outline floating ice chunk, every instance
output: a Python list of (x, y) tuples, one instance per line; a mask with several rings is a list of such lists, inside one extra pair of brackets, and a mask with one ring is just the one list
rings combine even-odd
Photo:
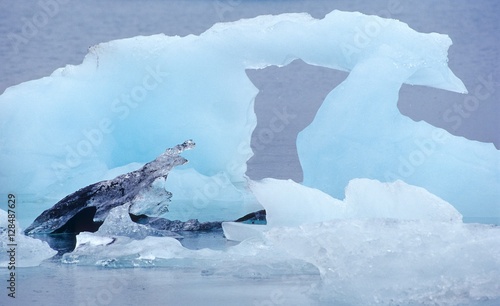
[(160, 215), (168, 210), (168, 205), (172, 196), (170, 192), (165, 190), (165, 180), (171, 169), (177, 166), (185, 164), (187, 160), (179, 154), (185, 150), (192, 149), (195, 145), (191, 139), (183, 143), (168, 149), (152, 161), (140, 168), (131, 172), (123, 174), (111, 179), (92, 184), (70, 194), (45, 211), (26, 229), (26, 233), (42, 233), (65, 232), (78, 233), (82, 231), (96, 231), (114, 207), (131, 204), (127, 206), (131, 213), (138, 215), (146, 214), (151, 216)]
[(248, 224), (236, 222), (222, 222), (222, 226), (226, 239), (236, 241), (243, 241), (249, 238), (261, 236), (264, 231), (269, 229), (271, 226), (263, 225)]
[(73, 252), (64, 254), (61, 262), (68, 264), (100, 266), (105, 267), (145, 267), (154, 266), (171, 267), (194, 270), (198, 269), (201, 275), (231, 275), (238, 278), (248, 278), (255, 279), (288, 276), (296, 274), (301, 275), (319, 275), (317, 268), (312, 264), (286, 256), (279, 251), (268, 247), (261, 239), (255, 240), (250, 239), (238, 245), (223, 250), (203, 249), (193, 250), (183, 247), (179, 241), (170, 237), (146, 237), (145, 239), (137, 240), (121, 236), (101, 236), (97, 233), (82, 232), (77, 237), (77, 246)]
[(94, 265), (110, 267), (122, 267), (147, 266), (151, 264), (151, 261), (158, 257), (163, 259), (182, 258), (184, 250), (179, 241), (170, 237), (154, 237), (150, 236), (140, 240), (136, 240), (129, 237), (121, 236), (102, 236), (96, 233), (81, 232), (77, 237), (77, 246), (73, 252), (64, 254), (62, 258), (62, 262), (82, 265)]
[(389, 218), (407, 220), (421, 220), (451, 222), (462, 222), (462, 215), (450, 204), (421, 187), (410, 185), (400, 180), (390, 183), (383, 183), (378, 181), (364, 178), (366, 179), (355, 179), (351, 180), (346, 188), (344, 202), (350, 218)]
[(307, 223), (311, 223), (329, 220), (333, 218), (347, 218), (346, 205), (341, 201), (333, 198), (327, 194), (317, 189), (307, 187), (290, 180), (281, 180), (268, 178), (260, 181), (251, 181), (250, 187), (253, 193), (259, 202), (266, 209), (266, 218), (268, 226), (298, 226)]
[(480, 305), (485, 302), (500, 301), (500, 227), (486, 225), (422, 220), (373, 219), (364, 220), (337, 219), (330, 221), (303, 225), (295, 227), (274, 227), (223, 251), (206, 249), (190, 250), (185, 248), (175, 239), (168, 237), (148, 237), (142, 240), (133, 240), (127, 237), (102, 237), (92, 233), (81, 233), (77, 239), (81, 241), (74, 252), (63, 255), (63, 262), (81, 265), (95, 265), (109, 267), (162, 266), (199, 270), (202, 275), (232, 275), (238, 278), (257, 278), (286, 277), (294, 274), (305, 275), (320, 274), (321, 281), (314, 291), (308, 292), (315, 298), (329, 304), (360, 305), (424, 305), (428, 304), (447, 305)]
[(274, 226), (296, 226), (304, 224), (343, 218), (385, 218), (460, 222), (462, 217), (453, 206), (420, 187), (409, 185), (400, 180), (393, 183), (382, 183), (378, 181), (369, 179), (355, 179), (350, 181), (346, 188), (346, 196), (343, 201), (336, 199), (317, 189), (307, 187), (290, 180), (280, 180), (268, 178), (258, 182), (252, 181), (250, 188), (267, 212), (267, 224)]
[(408, 185), (402, 181), (397, 181), (393, 183), (382, 183), (376, 180), (364, 179), (351, 180), (346, 188), (346, 197), (343, 201), (336, 199), (317, 189), (307, 187), (290, 180), (281, 180), (268, 178), (260, 181), (252, 181), (249, 186), (256, 197), (266, 210), (267, 226), (260, 226), (227, 222), (223, 223), (224, 235), (231, 240), (241, 241), (250, 237), (259, 236), (264, 231), (276, 226), (295, 226), (338, 219), (366, 219), (375, 218), (409, 220), (419, 220), (453, 222), (461, 222), (462, 216), (453, 206), (420, 187)]
[(156, 229), (149, 226), (136, 223), (131, 220), (129, 213), (130, 203), (125, 205), (119, 206), (114, 208), (109, 212), (108, 216), (104, 222), (99, 228), (95, 235), (106, 236), (125, 236), (134, 239), (143, 239), (149, 236), (156, 236), (161, 237), (165, 236), (177, 238), (180, 238), (181, 236), (170, 231), (166, 230)]
[(377, 219), (363, 220), (355, 220), (349, 219), (304, 225), (297, 227), (278, 227), (264, 233), (265, 245), (288, 257), (300, 259), (313, 264), (319, 269), (323, 279), (321, 289), (317, 293), (323, 301), (327, 301), (333, 305), (470, 305), (495, 305), (500, 299), (500, 228), (488, 225), (416, 220)]
[(17, 267), (25, 267), (38, 266), (43, 261), (52, 257), (58, 252), (50, 248), (47, 242), (32, 238), (24, 235), (17, 221), (15, 223), (16, 227), (15, 244), (16, 242), (15, 251), (12, 255), (15, 256), (15, 260), (10, 264), (11, 260), (10, 251), (12, 247), (9, 244), (9, 232), (8, 215), (6, 211), (0, 209), (0, 268), (6, 268), (10, 265)]
[(104, 236), (98, 236), (97, 234), (93, 234), (89, 232), (83, 232), (78, 235), (77, 236), (75, 248), (76, 249), (80, 248), (86, 245), (95, 246), (103, 246), (108, 245), (114, 242), (115, 240), (116, 239), (110, 237)]

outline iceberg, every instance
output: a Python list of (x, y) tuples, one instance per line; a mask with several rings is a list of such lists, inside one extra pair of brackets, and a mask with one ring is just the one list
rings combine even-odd
[(0, 123), (0, 186), (6, 190), (19, 191), (32, 198), (41, 199), (42, 203), (27, 205), (26, 209), (38, 213), (50, 207), (50, 202), (42, 199), (60, 199), (74, 191), (109, 177), (109, 173), (125, 174), (127, 167), (153, 159), (165, 143), (181, 143), (184, 139), (197, 139), (198, 150), (185, 153), (190, 163), (172, 171), (176, 179), (166, 183), (168, 189), (180, 197), (172, 199), (170, 213), (180, 220), (212, 218), (231, 220), (261, 208), (246, 187), (246, 163), (252, 155), (249, 141), (256, 122), (253, 106), (257, 90), (245, 73), (245, 69), (257, 69), (272, 65), (282, 66), (300, 58), (306, 63), (350, 72), (348, 78), (329, 94), (311, 125), (302, 132), (297, 140), (299, 156), (304, 172), (304, 184), (339, 198), (350, 179), (367, 177), (388, 183), (401, 179), (408, 183), (425, 188), (455, 206), (465, 216), (498, 216), (499, 182), (499, 153), (490, 145), (464, 140), (422, 122), (413, 122), (399, 113), (396, 107), (397, 93), (402, 83), (429, 86), (457, 92), (466, 92), (464, 85), (447, 66), (447, 50), (452, 41), (446, 35), (417, 33), (401, 22), (357, 13), (333, 11), (320, 20), (305, 14), (286, 14), (275, 16), (264, 16), (216, 25), (200, 35), (168, 37), (162, 34), (117, 40), (93, 46), (80, 65), (69, 65), (53, 72), (51, 76), (10, 87), (0, 97), (0, 111), (4, 115)]
[[(36, 197), (63, 198), (61, 204), (90, 190), (122, 185), (129, 172), (139, 174), (165, 145), (196, 138), (197, 150), (183, 152), (186, 158), (167, 152), (157, 175), (147, 176), (146, 183), (131, 181), (132, 198), (123, 197), (120, 189), (102, 195), (103, 210), (88, 196), (82, 198), (93, 220), (103, 223), (97, 232), (80, 231), (74, 251), (62, 255), (62, 263), (106, 267), (160, 267), (196, 269), (204, 276), (218, 275), (257, 278), (286, 277), (290, 275), (317, 275), (322, 281), (310, 294), (327, 304), (363, 305), (376, 304), (437, 304), (444, 305), (494, 303), (500, 301), (500, 228), (492, 225), (462, 223), (462, 216), (499, 216), (499, 152), (492, 146), (456, 137), (443, 130), (404, 117), (396, 108), (398, 91), (402, 84), (423, 85), (465, 94), (466, 88), (447, 66), (447, 51), (452, 42), (447, 35), (418, 33), (399, 21), (353, 13), (334, 11), (319, 20), (303, 13), (267, 16), (216, 25), (199, 36), (172, 37), (157, 35), (117, 40), (91, 47), (82, 64), (58, 69), (51, 76), (9, 88), (0, 98), (0, 110), (3, 115), (0, 125), (0, 185), (7, 190), (21, 190)], [(296, 143), (304, 175), (304, 183), (268, 178), (258, 182), (246, 178), (246, 163), (252, 155), (249, 139), (257, 121), (252, 107), (257, 90), (247, 77), (244, 70), (286, 65), (297, 58), (314, 65), (350, 72), (348, 78), (329, 94), (310, 126), (300, 133)], [(222, 223), (226, 238), (242, 242), (222, 250), (185, 248), (170, 231), (178, 226), (187, 229), (217, 226), (217, 221), (243, 219), (266, 209), (266, 224)], [(58, 229), (81, 211), (63, 209), (56, 219), (48, 213), (27, 231), (48, 232)], [(170, 196), (168, 219), (179, 219), (179, 223), (146, 215), (161, 215)], [(46, 209), (44, 205), (26, 205), (25, 209), (35, 211)], [(129, 212), (133, 212), (138, 220), (132, 220)]]
[(7, 268), (10, 270), (17, 267), (31, 267), (40, 265), (43, 261), (53, 257), (58, 252), (49, 247), (48, 242), (41, 241), (37, 239), (24, 235), (18, 222), (16, 220), (14, 231), (18, 231), (15, 234), (15, 242), (14, 251), (11, 255), (12, 246), (9, 243), (9, 233), (13, 229), (9, 227), (8, 218), (8, 213), (0, 208), (0, 268)]

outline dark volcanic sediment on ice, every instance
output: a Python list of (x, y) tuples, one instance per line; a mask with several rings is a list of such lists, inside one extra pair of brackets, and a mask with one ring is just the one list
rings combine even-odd
[(102, 181), (85, 187), (65, 197), (51, 208), (45, 211), (25, 230), (25, 234), (46, 233), (56, 233), (65, 232), (78, 233), (82, 231), (96, 231), (105, 219), (112, 208), (130, 203), (130, 211), (141, 212), (148, 215), (160, 215), (168, 210), (168, 205), (172, 194), (163, 188), (163, 184), (168, 174), (173, 167), (184, 164), (188, 161), (179, 154), (185, 150), (193, 148), (195, 143), (189, 140), (184, 143), (168, 149), (153, 161), (146, 164), (141, 168), (135, 171), (121, 175), (111, 180)]

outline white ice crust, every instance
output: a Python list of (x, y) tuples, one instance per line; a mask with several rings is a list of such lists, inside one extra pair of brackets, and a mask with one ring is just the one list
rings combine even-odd
[(224, 250), (201, 249), (193, 250), (183, 247), (179, 241), (170, 237), (148, 237), (138, 240), (123, 236), (101, 236), (97, 233), (82, 233), (77, 237), (78, 245), (74, 252), (63, 255), (63, 263), (116, 268), (125, 267), (145, 267), (186, 268), (207, 276), (268, 279), (278, 279), (292, 275), (318, 275), (322, 284), (307, 293), (331, 304), (358, 305), (492, 305), (500, 300), (500, 232), (500, 228), (482, 224), (465, 224), (460, 222), (371, 218), (367, 219), (338, 219), (295, 226), (281, 226), (271, 227), (259, 225), (249, 226), (232, 222), (228, 226), (242, 226), (239, 231), (232, 231), (241, 238), (252, 231), (242, 243)]
[(307, 187), (289, 180), (265, 179), (259, 182), (252, 182), (251, 189), (259, 201), (267, 211), (267, 224), (273, 226), (297, 226), (302, 224), (326, 221), (333, 219), (350, 219), (385, 218), (411, 220), (419, 220), (461, 222), (463, 216), (451, 205), (422, 188), (409, 185), (400, 180), (393, 183), (382, 183), (378, 181), (367, 179), (356, 179), (351, 181), (346, 188), (346, 197), (342, 201), (331, 197), (320, 190)]
[(399, 180), (393, 183), (382, 183), (376, 180), (364, 179), (356, 179), (349, 182), (345, 192), (346, 196), (344, 200), (338, 200), (319, 190), (301, 185), (291, 180), (280, 180), (268, 178), (258, 182), (252, 181), (250, 185), (252, 192), (263, 206), (266, 211), (267, 224), (265, 226), (232, 222), (223, 223), (224, 235), (231, 240), (240, 241), (253, 237), (259, 237), (262, 231), (281, 226), (298, 226), (337, 219), (383, 219), (406, 220), (420, 220), (440, 222), (462, 222), (462, 215), (451, 205), (420, 187), (409, 185)]
[[(13, 272), (12, 267), (27, 267), (38, 266), (43, 261), (52, 257), (58, 252), (49, 247), (48, 243), (28, 236), (24, 235), (18, 222), (10, 223), (9, 220), (7, 211), (0, 209), (0, 268), (7, 268)], [(14, 240), (10, 242), (9, 235), (9, 229), (15, 230)], [(12, 246), (8, 245), (14, 243), (14, 252), (10, 253)], [(11, 255), (14, 256), (14, 260), (11, 260)], [(16, 226), (9, 227), (9, 224)], [(15, 218), (10, 218), (10, 220), (15, 220)]]

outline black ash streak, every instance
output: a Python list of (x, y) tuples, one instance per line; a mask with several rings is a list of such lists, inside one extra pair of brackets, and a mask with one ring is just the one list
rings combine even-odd
[[(68, 232), (77, 234), (82, 231), (96, 231), (107, 216), (112, 208), (129, 203), (133, 206), (136, 201), (141, 201), (140, 197), (142, 193), (152, 188), (153, 182), (159, 178), (165, 179), (173, 167), (187, 163), (187, 160), (179, 155), (184, 151), (195, 147), (195, 143), (191, 139), (181, 144), (167, 150), (153, 161), (146, 164), (141, 168), (135, 171), (121, 175), (111, 180), (102, 181), (85, 187), (65, 197), (51, 208), (45, 211), (25, 230), (25, 234), (46, 234)], [(149, 203), (153, 207), (169, 203), (172, 194), (164, 189), (161, 194), (155, 198), (156, 202)]]

